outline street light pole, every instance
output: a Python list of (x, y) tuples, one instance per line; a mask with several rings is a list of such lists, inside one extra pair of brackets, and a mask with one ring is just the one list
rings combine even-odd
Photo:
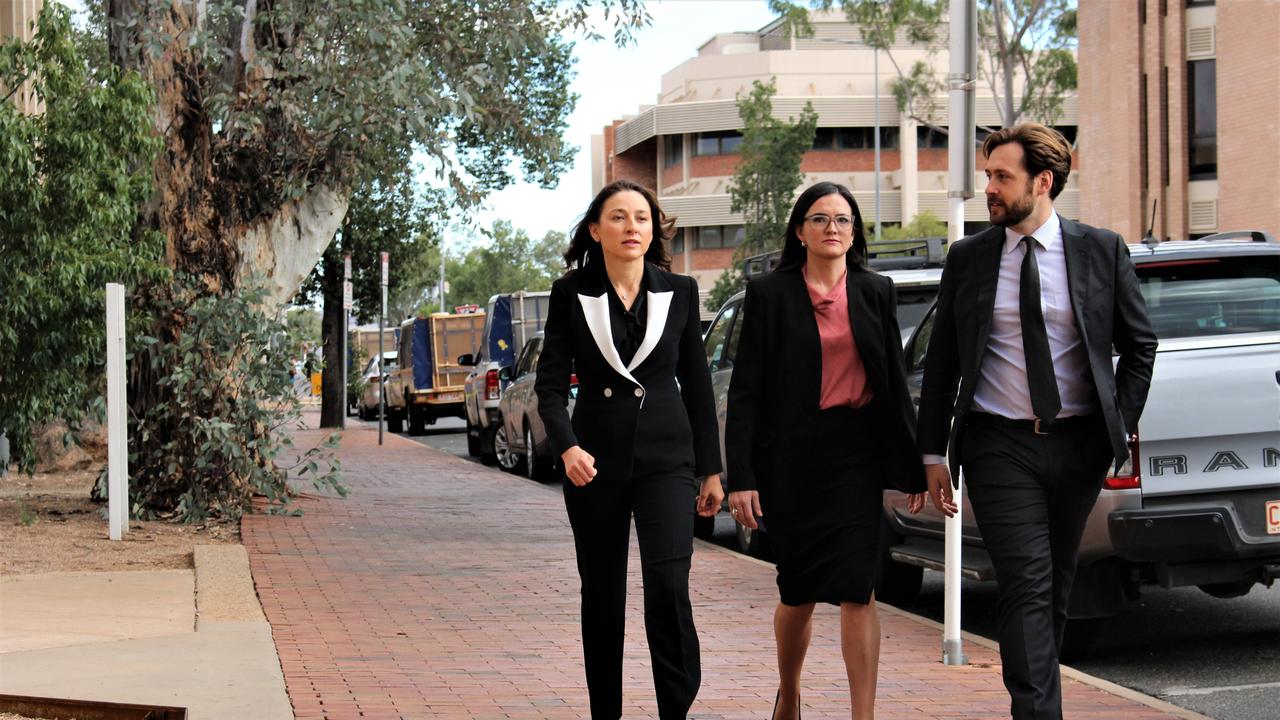
[(881, 241), (881, 163), (880, 94), (878, 63), (879, 49), (872, 46), (873, 51), (874, 83), (874, 157), (875, 205), (874, 209), (875, 229), (875, 234), (874, 238), (877, 243)]

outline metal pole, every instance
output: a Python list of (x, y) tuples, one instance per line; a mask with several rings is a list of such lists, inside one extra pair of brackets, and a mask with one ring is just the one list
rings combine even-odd
[[(955, 243), (963, 234), (965, 212), (963, 202), (974, 195), (974, 159), (975, 125), (973, 80), (976, 74), (976, 0), (953, 0), (951, 6), (949, 96), (949, 142), (948, 240)], [(942, 662), (947, 665), (967, 665), (961, 638), (961, 590), (962, 530), (964, 478), (961, 472), (954, 489), (957, 512), (945, 521), (944, 634), (942, 644)]]
[(378, 367), (379, 385), (379, 407), (378, 430), (378, 442), (381, 447), (383, 443), (383, 426), (385, 413), (386, 377), (385, 369), (383, 365), (384, 349), (384, 325), (386, 314), (387, 298), (388, 265), (389, 255), (386, 251), (380, 253), (381, 277), (381, 306), (379, 316), (379, 327), (378, 331), (379, 341)]
[(446, 269), (446, 258), (444, 250), (444, 240), (442, 236), (441, 241), (440, 283), (439, 287), (440, 293), (441, 312), (448, 312), (446, 308), (446, 289), (445, 285), (446, 279), (445, 275)]
[(880, 91), (878, 67), (879, 50), (873, 47), (874, 67), (874, 155), (875, 209), (874, 207), (875, 227), (874, 239), (877, 243), (881, 241), (881, 164)]
[(128, 529), (129, 506), (128, 488), (127, 435), (125, 353), (125, 338), (124, 285), (109, 282), (106, 286), (107, 401), (108, 457), (108, 505), (109, 539), (120, 541)]
[(344, 304), (341, 348), (342, 378), (342, 395), (343, 409), (341, 427), (345, 429), (345, 422), (350, 406), (349, 391), (349, 367), (350, 363), (349, 350), (349, 322), (350, 318), (349, 289), (351, 278), (351, 254), (346, 254), (344, 258)]

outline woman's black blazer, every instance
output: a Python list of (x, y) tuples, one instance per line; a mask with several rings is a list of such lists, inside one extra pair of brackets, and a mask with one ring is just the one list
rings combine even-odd
[[(788, 474), (798, 469), (796, 454), (814, 430), (821, 390), (821, 346), (817, 323), (802, 272), (799, 267), (774, 272), (748, 283), (728, 400), (725, 440), (730, 491), (751, 490), (789, 480)], [(925, 486), (921, 457), (915, 443), (915, 413), (907, 388), (900, 332), (896, 319), (896, 293), (891, 279), (876, 273), (851, 269), (847, 275), (847, 293), (853, 336), (875, 398), (867, 407), (875, 413), (876, 447), (882, 448), (883, 485), (907, 492), (920, 492)]]
[[(577, 444), (593, 456), (599, 477), (629, 477), (637, 451), (672, 459), (675, 466), (686, 460), (698, 477), (720, 472), (721, 467), (714, 399), (702, 341), (697, 284), (691, 277), (672, 274), (646, 262), (645, 269), (647, 323), (644, 339), (629, 365), (624, 366), (613, 343), (606, 290), (608, 281), (601, 263), (592, 263), (568, 274), (553, 283), (543, 348), (538, 362), (535, 386), (538, 408), (556, 456)], [(641, 409), (663, 420), (645, 427), (661, 426), (654, 447), (635, 448), (636, 430)], [(572, 421), (566, 409), (571, 372), (577, 372), (578, 392)]]

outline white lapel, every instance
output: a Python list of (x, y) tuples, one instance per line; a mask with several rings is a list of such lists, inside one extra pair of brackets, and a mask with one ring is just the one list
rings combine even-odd
[(673, 291), (657, 292), (648, 291), (647, 296), (647, 316), (645, 336), (628, 367), (629, 370), (634, 370), (648, 357), (660, 340), (664, 330), (673, 296)]
[[(607, 293), (596, 297), (579, 294), (578, 298), (583, 309), (584, 316), (598, 350), (611, 367), (621, 375), (638, 386), (643, 387), (632, 375), (628, 368), (624, 366), (612, 339), (610, 318)], [(664, 305), (664, 318), (666, 313)]]

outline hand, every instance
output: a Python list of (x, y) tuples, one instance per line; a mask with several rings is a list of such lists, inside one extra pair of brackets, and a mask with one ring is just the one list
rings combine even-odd
[(925, 470), (928, 492), (936, 509), (947, 517), (953, 517), (959, 509), (953, 498), (950, 472), (946, 464), (925, 464)]
[(724, 497), (720, 475), (716, 473), (707, 476), (703, 479), (696, 506), (698, 515), (706, 517), (712, 517), (718, 513)]
[(908, 502), (907, 509), (910, 514), (915, 514), (920, 512), (923, 508), (926, 500), (927, 494), (926, 492), (908, 494)]
[(729, 502), (731, 513), (736, 521), (748, 528), (753, 530), (758, 528), (756, 518), (763, 516), (757, 491), (752, 490), (748, 491), (737, 491), (729, 493)]
[(588, 484), (597, 474), (594, 463), (594, 457), (576, 445), (563, 452), (561, 458), (566, 475), (572, 484), (578, 487), (582, 487)]

